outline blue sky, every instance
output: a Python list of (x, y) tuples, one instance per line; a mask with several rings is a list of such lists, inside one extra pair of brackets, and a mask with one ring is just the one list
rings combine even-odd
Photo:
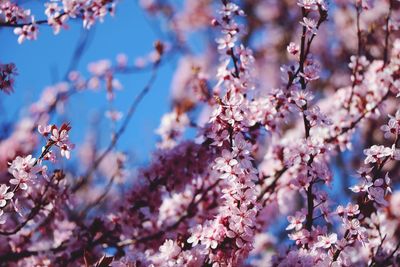
[[(46, 25), (41, 26), (37, 41), (25, 41), (21, 46), (17, 42), (17, 37), (10, 28), (0, 29), (0, 39), (2, 43), (0, 51), (0, 62), (4, 63), (15, 62), (19, 73), (16, 79), (15, 93), (9, 96), (3, 95), (0, 103), (7, 111), (7, 116), (2, 112), (1, 120), (14, 120), (27, 112), (26, 108), (40, 97), (43, 88), (62, 80), (70, 62), (73, 52), (82, 32), (81, 21), (69, 21), (69, 30), (63, 30), (56, 36), (52, 33), (52, 29)], [(158, 27), (156, 22), (149, 19), (139, 7), (136, 1), (122, 1), (117, 8), (117, 13), (115, 17), (107, 16), (104, 23), (98, 23), (93, 30), (93, 37), (87, 49), (83, 55), (77, 69), (85, 74), (87, 73), (87, 64), (100, 59), (107, 59), (114, 60), (119, 53), (127, 54), (130, 65), (134, 62), (135, 58), (146, 55), (152, 50), (154, 41), (159, 38), (154, 28)], [(126, 132), (117, 146), (124, 151), (134, 152), (136, 163), (146, 161), (157, 139), (154, 130), (158, 127), (162, 114), (169, 110), (169, 99), (170, 84), (176, 63), (176, 58), (160, 67), (158, 79), (139, 107)], [(91, 119), (96, 113), (102, 116), (108, 105), (104, 91), (95, 92), (91, 91), (72, 96), (67, 113), (64, 118), (71, 121), (73, 126), (71, 137), (76, 144), (82, 142)], [(114, 106), (121, 111), (126, 111), (134, 98), (142, 88), (150, 76), (150, 72), (141, 72), (118, 77), (124, 86), (124, 90), (117, 93)], [(107, 145), (109, 140), (108, 121), (103, 119), (100, 126), (103, 146)], [(42, 3), (30, 5), (38, 20), (44, 18), (43, 7)]]

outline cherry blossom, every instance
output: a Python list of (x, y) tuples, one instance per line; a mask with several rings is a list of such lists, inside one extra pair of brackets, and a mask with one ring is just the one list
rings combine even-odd
[(218, 47), (218, 49), (222, 50), (229, 49), (233, 48), (236, 40), (236, 38), (231, 36), (229, 33), (222, 38), (217, 39)]
[(39, 26), (41, 24), (47, 24), (52, 26), (54, 34), (58, 34), (61, 29), (68, 29), (68, 25), (65, 23), (70, 19), (81, 19), (84, 28), (88, 29), (96, 23), (96, 21), (103, 21), (107, 14), (114, 15), (114, 12), (116, 3), (112, 0), (102, 1), (98, 0), (88, 1), (66, 1), (56, 0), (43, 3), (45, 8), (44, 13), (48, 19), (35, 21), (35, 18), (30, 9), (24, 9), (20, 6), (10, 1), (2, 1), (0, 8), (0, 16), (4, 17), (7, 26), (17, 25), (22, 27), (15, 27), (14, 33), (19, 35), (18, 42), (22, 43), (25, 39), (30, 40), (36, 40)]
[(353, 217), (357, 216), (360, 212), (359, 207), (360, 206), (356, 204), (354, 205), (351, 203), (350, 203), (345, 207), (339, 205), (336, 210), (337, 214), (342, 217)]
[(168, 114), (166, 114), (162, 117), (160, 126), (155, 132), (160, 135), (163, 141), (158, 145), (162, 148), (170, 148), (176, 145), (177, 141), (181, 140), (186, 128), (190, 123), (188, 116), (185, 113), (179, 114), (176, 110)]
[(311, 64), (307, 64), (304, 68), (304, 69), (303, 73), (299, 74), (303, 77), (308, 81), (313, 81), (319, 79), (320, 67), (317, 62), (312, 62)]
[(317, 247), (328, 248), (329, 248), (337, 242), (337, 234), (334, 233), (328, 236), (318, 236), (318, 242), (316, 244)]
[(70, 157), (70, 153), (72, 149), (76, 146), (69, 141), (69, 136), (68, 134), (71, 128), (72, 127), (68, 124), (63, 123), (60, 128), (54, 125), (45, 127), (39, 127), (39, 131), (42, 135), (46, 137), (50, 134), (48, 140), (58, 147), (59, 147), (60, 151), (62, 157), (66, 157), (68, 160)]
[(302, 212), (297, 212), (295, 216), (288, 216), (288, 220), (290, 223), (286, 228), (286, 230), (290, 230), (294, 229), (298, 231), (303, 227), (303, 222), (305, 221), (306, 217)]
[(121, 112), (114, 110), (108, 110), (107, 112), (106, 110), (105, 116), (110, 119), (110, 120), (116, 122), (114, 121), (119, 121), (122, 117), (123, 116), (122, 112)]
[(396, 137), (399, 135), (400, 121), (400, 110), (398, 110), (395, 115), (396, 116), (393, 116), (389, 114), (389, 117), (390, 119), (386, 125), (381, 126), (381, 130), (385, 132), (384, 136), (386, 138), (390, 138), (394, 136)]
[(299, 53), (300, 49), (300, 47), (296, 44), (293, 42), (291, 42), (287, 47), (288, 54), (289, 53), (293, 55), (297, 55)]
[(15, 28), (14, 31), (15, 34), (18, 35), (18, 43), (21, 44), (26, 40), (36, 40), (37, 38), (38, 33), (38, 29), (37, 25), (36, 25), (33, 20), (33, 23), (28, 25), (23, 25), (25, 26)]
[(166, 240), (162, 246), (160, 246), (160, 257), (167, 261), (169, 260), (177, 257), (181, 251), (180, 247), (172, 240)]
[[(3, 120), (0, 129), (0, 255), (0, 262), (8, 266), (263, 266), (396, 266), (400, 253), (399, 231), (400, 227), (398, 175), (400, 156), (399, 120), (400, 70), (399, 8), (395, 1), (353, 1), (339, 0), (329, 6), (325, 0), (298, 0), (290, 4), (282, 1), (225, 0), (221, 1), (195, 0), (174, 1), (144, 0), (134, 8), (141, 8), (156, 31), (153, 48), (139, 55), (134, 51), (117, 52), (111, 59), (100, 57), (85, 63), (85, 39), (73, 54), (72, 63), (64, 77), (47, 86), (33, 103), (14, 102), (23, 92), (24, 69), (9, 61), (0, 65), (0, 90), (4, 92)], [(0, 28), (20, 43), (81, 28), (85, 37), (89, 29), (110, 23), (109, 16), (119, 16), (126, 3), (115, 0), (63, 0), (45, 1), (34, 8), (24, 1), (5, 0), (0, 2)], [(142, 147), (136, 152), (135, 142), (150, 142), (152, 138), (138, 141), (134, 134), (154, 124), (145, 117), (143, 128), (131, 127), (145, 102), (152, 108), (164, 101), (155, 91), (156, 100), (146, 101), (147, 93), (163, 88), (170, 88), (171, 102), (160, 117), (159, 126), (148, 131), (157, 135), (150, 156)], [(106, 124), (90, 121), (75, 109), (82, 96), (98, 94), (104, 101), (96, 111), (107, 119)], [(148, 78), (141, 89), (118, 91), (129, 86), (132, 77), (135, 86), (142, 86), (139, 76)], [(119, 100), (132, 92), (131, 106), (124, 107)], [(171, 83), (158, 80), (167, 68)], [(123, 47), (127, 40), (122, 37), (106, 45), (117, 43)], [(134, 38), (136, 43), (146, 48), (145, 38)], [(22, 109), (13, 115), (8, 106)], [(133, 30), (133, 38), (142, 32)], [(79, 157), (72, 157), (76, 148)], [(16, 90), (18, 95), (7, 95)]]
[(318, 8), (318, 4), (317, 6), (318, 2), (315, 0), (300, 0), (296, 3), (300, 6), (306, 9), (317, 10)]
[(13, 176), (14, 178), (10, 180), (11, 184), (19, 186), (23, 190), (28, 189), (28, 184), (34, 181), (32, 180), (37, 178), (37, 174), (40, 169), (40, 167), (36, 165), (37, 160), (30, 155), (24, 157), (17, 156), (10, 164), (9, 171)]
[(311, 95), (310, 92), (306, 91), (296, 91), (293, 93), (292, 100), (298, 107), (302, 107), (304, 106), (313, 99), (312, 93)]
[(315, 20), (304, 17), (303, 19), (304, 20), (299, 23), (305, 27), (306, 27), (307, 31), (314, 35), (317, 34), (317, 22)]
[(13, 3), (9, 1), (3, 1), (0, 5), (0, 14), (5, 21), (12, 24), (16, 24), (20, 21), (24, 21), (28, 19), (32, 12), (28, 9), (24, 9), (19, 6), (15, 3)]
[(371, 148), (367, 149), (364, 150), (364, 154), (367, 156), (364, 162), (366, 164), (370, 163), (374, 163), (383, 158), (391, 155), (393, 153), (392, 152), (391, 148), (385, 147), (381, 145), (380, 146), (376, 145), (373, 145)]
[(11, 200), (13, 198), (14, 194), (13, 192), (8, 191), (10, 187), (9, 187), (4, 184), (3, 184), (1, 185), (0, 186), (0, 208), (4, 207), (6, 205), (7, 201), (7, 200)]

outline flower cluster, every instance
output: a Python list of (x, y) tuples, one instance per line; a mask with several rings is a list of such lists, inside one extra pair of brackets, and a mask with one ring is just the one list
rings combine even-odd
[(55, 161), (55, 156), (51, 149), (52, 146), (55, 146), (59, 148), (61, 156), (70, 159), (70, 151), (76, 146), (70, 142), (69, 137), (69, 132), (72, 127), (68, 124), (63, 123), (59, 129), (56, 125), (49, 125), (45, 126), (39, 125), (38, 128), (39, 133), (44, 137), (45, 137), (47, 142), (45, 147), (42, 147), (43, 159)]
[(46, 19), (40, 20), (36, 22), (34, 14), (32, 14), (30, 9), (25, 9), (12, 1), (9, 0), (1, 2), (0, 6), (0, 15), (4, 20), (6, 25), (15, 27), (14, 33), (19, 36), (17, 42), (22, 43), (25, 39), (30, 40), (37, 40), (39, 24), (48, 24), (53, 28), (54, 34), (58, 34), (62, 28), (67, 29), (68, 27), (66, 23), (70, 19), (81, 19), (83, 22), (83, 27), (88, 29), (94, 25), (96, 21), (103, 21), (106, 15), (109, 14), (114, 15), (116, 3), (116, 1), (112, 0), (69, 1), (63, 0), (58, 0), (46, 2), (44, 3)]
[(181, 137), (185, 129), (189, 124), (189, 118), (185, 113), (179, 114), (174, 110), (172, 113), (166, 114), (162, 117), (160, 127), (155, 131), (161, 136), (162, 140), (159, 146), (162, 148), (170, 148), (176, 145), (176, 141)]
[(41, 168), (37, 164), (37, 160), (30, 155), (24, 158), (19, 156), (10, 164), (9, 171), (13, 176), (14, 178), (10, 180), (10, 183), (23, 190), (28, 190), (28, 184), (33, 182), (37, 178), (37, 174)]
[[(18, 156), (11, 162), (9, 164), (8, 171), (12, 176), (8, 183), (13, 187), (2, 184), (0, 186), (0, 217), (4, 214), (4, 209), (8, 204), (12, 202), (16, 212), (19, 212), (19, 207), (17, 203), (23, 201), (19, 199), (13, 199), (20, 190), (27, 192), (33, 193), (33, 186), (43, 183), (38, 178), (42, 178), (45, 180), (50, 181), (48, 174), (48, 166), (42, 164), (42, 160), (50, 160), (54, 162), (55, 159), (50, 149), (54, 145), (60, 148), (61, 154), (69, 158), (70, 154), (69, 149), (71, 149), (73, 145), (68, 141), (68, 132), (71, 128), (68, 124), (63, 124), (60, 128), (60, 132), (56, 126), (39, 127), (39, 132), (44, 136), (49, 138), (47, 144), (43, 149), (40, 157), (36, 159), (31, 154), (24, 157)], [(6, 223), (6, 218), (0, 218), (1, 225)]]
[(29, 9), (25, 10), (19, 6), (17, 4), (10, 1), (2, 1), (2, 3), (0, 3), (0, 13), (1, 17), (6, 23), (15, 24), (16, 24), (22, 21), (28, 21), (31, 14), (31, 12)]
[(390, 138), (399, 136), (400, 132), (400, 110), (398, 110), (395, 115), (396, 116), (389, 115), (390, 121), (389, 119), (388, 123), (382, 126), (381, 125), (381, 130), (384, 131), (384, 137), (386, 138)]

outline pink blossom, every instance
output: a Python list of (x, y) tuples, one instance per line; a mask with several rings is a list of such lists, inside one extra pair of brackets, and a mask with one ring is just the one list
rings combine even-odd
[(68, 143), (64, 143), (60, 146), (60, 150), (61, 156), (67, 158), (65, 159), (70, 159), (71, 151), (75, 146), (74, 144)]
[(221, 178), (226, 179), (224, 178), (235, 179), (237, 175), (236, 170), (237, 172), (237, 168), (234, 168), (238, 165), (238, 161), (235, 159), (233, 154), (227, 150), (223, 150), (222, 153), (222, 157), (215, 159), (216, 164), (214, 166), (215, 169), (222, 172)]
[(126, 54), (118, 54), (116, 58), (117, 63), (119, 68), (125, 68), (127, 66), (128, 62), (128, 58)]
[(313, 64), (307, 64), (304, 68), (304, 72), (299, 74), (306, 79), (308, 81), (313, 81), (319, 79), (320, 67), (316, 62), (313, 62)]
[(155, 132), (160, 135), (162, 139), (161, 143), (159, 145), (160, 148), (171, 148), (176, 145), (177, 141), (181, 140), (186, 128), (190, 123), (189, 118), (186, 113), (178, 114), (176, 110), (171, 112), (163, 115), (159, 128)]
[(287, 50), (289, 54), (296, 55), (299, 53), (300, 49), (300, 48), (296, 43), (292, 42), (287, 46)]
[(311, 19), (304, 17), (302, 22), (301, 20), (300, 24), (307, 28), (307, 32), (309, 32), (314, 35), (318, 34), (317, 33), (317, 22), (313, 19)]
[(339, 205), (336, 210), (337, 214), (342, 217), (354, 217), (360, 213), (359, 207), (360, 206), (356, 204), (354, 205), (351, 203), (350, 203), (345, 207)]
[(387, 206), (388, 202), (385, 200), (385, 196), (389, 193), (391, 192), (390, 184), (391, 180), (388, 175), (388, 172), (383, 180), (383, 178), (376, 179), (368, 188), (368, 198), (376, 202), (381, 205)]
[(37, 178), (37, 174), (40, 169), (40, 167), (36, 165), (36, 159), (31, 156), (33, 155), (29, 155), (25, 157), (23, 157), (17, 156), (11, 164), (8, 170), (12, 174), (14, 178), (10, 180), (10, 183), (17, 186), (23, 190), (27, 190), (28, 188), (28, 184), (32, 182), (33, 180)]
[(313, 98), (312, 94), (310, 92), (301, 90), (302, 91), (295, 91), (293, 94), (292, 99), (294, 102), (298, 107), (302, 107), (311, 101)]
[(350, 191), (351, 190), (356, 193), (363, 192), (365, 192), (374, 184), (370, 181), (372, 180), (365, 180), (361, 182), (362, 183), (357, 184), (352, 187), (350, 187)]
[(105, 114), (107, 118), (108, 118), (112, 121), (119, 121), (122, 117), (122, 112), (117, 111), (113, 110), (107, 110)]
[(68, 29), (68, 25), (66, 23), (68, 16), (66, 15), (58, 15), (60, 16), (53, 17), (49, 17), (48, 22), (53, 28), (53, 30), (54, 34), (58, 34), (62, 28), (64, 29)]
[(364, 154), (367, 156), (364, 162), (366, 164), (370, 163), (374, 163), (383, 158), (391, 155), (392, 154), (392, 150), (390, 148), (382, 146), (383, 145), (377, 146), (379, 145), (373, 145), (371, 148), (367, 149), (364, 150)]
[(306, 9), (316, 10), (318, 9), (317, 0), (298, 0), (297, 4), (301, 7), (305, 8)]
[(42, 153), (45, 153), (43, 156), (43, 160), (48, 160), (54, 163), (55, 162), (56, 162), (57, 157), (55, 153), (52, 151), (51, 150), (47, 152), (45, 154), (46, 147), (42, 147)]
[(394, 117), (390, 115), (389, 114), (390, 119), (387, 125), (386, 124), (382, 126), (381, 125), (381, 130), (384, 131), (384, 136), (385, 138), (396, 137), (399, 135), (400, 123), (400, 110), (398, 110), (395, 115)]
[(104, 75), (110, 70), (111, 66), (111, 62), (108, 60), (102, 60), (95, 62), (91, 63), (88, 65), (88, 69), (90, 73), (96, 76), (102, 76)]
[(197, 244), (200, 242), (202, 235), (202, 227), (201, 225), (197, 225), (197, 227), (192, 231), (192, 235), (188, 238), (187, 242), (192, 244), (193, 247), (198, 245)]
[(332, 123), (326, 118), (326, 116), (321, 113), (319, 108), (318, 106), (314, 106), (311, 108), (307, 109), (304, 113), (311, 126), (312, 126), (328, 125)]
[(305, 221), (306, 217), (303, 212), (296, 212), (296, 215), (294, 216), (288, 216), (288, 220), (290, 223), (286, 228), (286, 230), (290, 230), (294, 229), (297, 231), (299, 231), (303, 226), (303, 222)]
[(239, 7), (235, 4), (230, 2), (228, 4), (223, 6), (219, 12), (221, 14), (224, 16), (232, 16), (234, 12), (235, 13), (238, 13), (236, 14), (241, 15), (243, 14)]
[(318, 236), (318, 241), (315, 245), (318, 247), (321, 247), (327, 249), (331, 247), (331, 246), (336, 244), (337, 240), (337, 234), (334, 233), (327, 236)]
[(61, 8), (62, 7), (59, 7), (57, 2), (52, 2), (50, 3), (45, 3), (45, 8), (46, 6), (45, 13), (47, 17), (56, 17), (60, 14)]
[(201, 241), (204, 246), (205, 244), (206, 249), (210, 248), (212, 249), (216, 249), (220, 241), (223, 240), (226, 234), (226, 230), (224, 226), (218, 223), (213, 224), (215, 225), (208, 225), (207, 227), (203, 228), (203, 232)]
[(9, 200), (11, 200), (13, 198), (14, 194), (15, 193), (11, 192), (8, 191), (9, 187), (4, 184), (3, 183), (0, 187), (0, 208), (4, 207), (6, 205), (6, 201)]
[(21, 26), (23, 27), (18, 27), (14, 29), (14, 33), (19, 36), (18, 39), (18, 43), (21, 44), (23, 43), (25, 39), (30, 40), (36, 40), (37, 38), (38, 32), (38, 28), (34, 21), (33, 19), (32, 24)]
[(0, 14), (4, 15), (5, 22), (13, 24), (15, 24), (21, 21), (27, 21), (29, 17), (31, 14), (31, 10), (29, 9), (24, 9), (16, 4), (17, 3), (13, 3), (10, 1), (3, 1), (0, 5)]
[(167, 260), (173, 259), (177, 257), (181, 251), (181, 249), (173, 240), (167, 239), (162, 246), (161, 245), (159, 249), (160, 251), (160, 257), (163, 259), (169, 261)]
[(360, 221), (357, 219), (352, 219), (351, 221), (347, 220), (344, 220), (344, 225), (351, 235), (356, 236), (357, 239), (363, 242), (363, 241), (367, 241), (366, 233), (366, 229), (360, 225)]
[(71, 150), (74, 149), (75, 145), (70, 142), (69, 139), (69, 132), (71, 128), (69, 124), (62, 124), (60, 128), (54, 125), (51, 126), (51, 134), (49, 140), (50, 140), (55, 143), (56, 146), (60, 148), (61, 156), (66, 158), (69, 159)]
[(218, 44), (218, 49), (223, 50), (227, 50), (233, 48), (236, 41), (236, 37), (233, 36), (229, 34), (228, 34), (221, 38), (220, 38), (216, 40)]
[(38, 132), (45, 137), (48, 137), (49, 134), (50, 136), (52, 125), (42, 126), (44, 125), (38, 125)]

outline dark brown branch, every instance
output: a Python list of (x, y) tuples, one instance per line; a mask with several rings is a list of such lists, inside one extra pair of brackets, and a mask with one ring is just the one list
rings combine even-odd
[(3, 235), (8, 236), (13, 235), (17, 233), (30, 221), (39, 213), (42, 208), (46, 203), (46, 194), (49, 188), (51, 183), (55, 176), (54, 174), (51, 178), (51, 180), (47, 183), (45, 188), (40, 199), (36, 204), (35, 206), (30, 212), (26, 219), (12, 230), (10, 231), (0, 231), (0, 235)]
[(102, 203), (107, 195), (111, 189), (116, 176), (114, 174), (107, 184), (102, 194), (100, 195), (93, 201), (84, 208), (80, 214), (80, 216), (81, 218), (85, 216), (90, 210), (99, 205)]
[[(48, 20), (47, 19), (44, 19), (33, 22), (21, 23), (16, 23), (0, 22), (0, 27), (4, 27), (15, 28), (20, 27), (27, 26), (35, 24), (37, 25), (48, 24)], [(59, 16), (55, 17), (55, 20), (57, 20), (61, 18), (63, 16), (68, 14), (65, 13), (61, 13)]]
[(190, 212), (189, 212), (192, 208), (197, 206), (205, 197), (209, 191), (218, 185), (221, 180), (219, 179), (205, 189), (203, 191), (200, 197), (197, 201), (195, 201), (196, 197), (199, 194), (194, 194), (194, 195), (190, 203), (187, 208), (187, 211), (173, 224), (169, 226), (168, 226), (164, 229), (152, 234), (146, 235), (142, 237), (134, 238), (122, 241), (117, 244), (119, 247), (123, 247), (137, 242), (143, 242), (159, 238), (169, 231), (175, 229), (183, 222), (187, 219), (192, 217), (196, 215), (196, 213)]

